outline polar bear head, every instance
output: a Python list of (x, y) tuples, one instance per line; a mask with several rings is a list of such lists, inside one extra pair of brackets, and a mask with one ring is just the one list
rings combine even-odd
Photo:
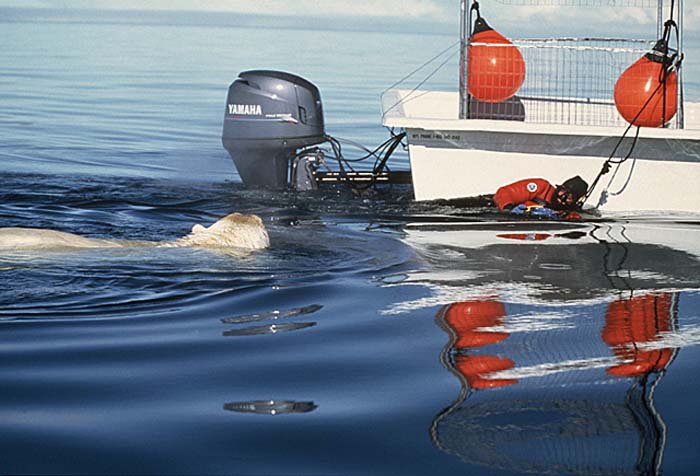
[(254, 250), (269, 247), (269, 237), (261, 219), (255, 215), (246, 215), (238, 213), (233, 213), (224, 217), (208, 227), (197, 224), (193, 226), (191, 233), (172, 243), (177, 246), (188, 246), (214, 248), (233, 248)]

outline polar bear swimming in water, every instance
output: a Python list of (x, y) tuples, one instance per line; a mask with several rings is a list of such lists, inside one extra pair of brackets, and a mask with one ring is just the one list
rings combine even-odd
[(0, 251), (27, 250), (65, 249), (74, 248), (113, 248), (136, 247), (194, 247), (220, 249), (251, 250), (263, 249), (269, 246), (269, 237), (261, 219), (255, 215), (246, 215), (238, 213), (232, 213), (217, 221), (209, 227), (205, 227), (199, 224), (194, 225), (190, 233), (176, 240), (159, 242), (151, 241), (117, 240), (88, 238), (73, 234), (54, 230), (10, 227), (0, 228)]

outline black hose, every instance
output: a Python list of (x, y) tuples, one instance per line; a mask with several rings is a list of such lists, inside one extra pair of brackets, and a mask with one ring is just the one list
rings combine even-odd
[[(326, 135), (325, 138), (333, 150), (334, 158), (338, 164), (339, 170), (339, 176), (341, 180), (347, 182), (354, 191), (359, 192), (366, 190), (376, 185), (377, 179), (388, 168), (387, 164), (390, 157), (406, 136), (405, 132), (395, 135), (392, 130), (392, 136), (384, 142), (372, 150), (354, 142), (346, 139), (341, 139)], [(351, 163), (359, 163), (372, 157), (375, 157), (375, 163), (372, 169), (372, 177), (366, 184), (360, 185), (351, 182), (348, 176), (348, 171), (356, 172)], [(341, 140), (365, 151), (365, 155), (356, 159), (348, 159), (343, 156)]]

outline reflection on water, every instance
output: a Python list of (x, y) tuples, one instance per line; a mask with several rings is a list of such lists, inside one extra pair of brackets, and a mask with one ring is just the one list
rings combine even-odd
[(246, 315), (232, 317), (222, 318), (221, 322), (225, 324), (245, 324), (254, 322), (269, 321), (276, 322), (271, 324), (240, 327), (236, 329), (227, 330), (222, 333), (223, 336), (231, 337), (242, 336), (250, 336), (281, 333), (299, 330), (309, 328), (315, 326), (317, 322), (289, 322), (275, 323), (281, 319), (285, 319), (315, 313), (324, 307), (321, 305), (315, 304), (307, 306)]
[(678, 305), (686, 293), (700, 289), (700, 264), (697, 251), (674, 227), (647, 228), (646, 236), (632, 226), (620, 224), (572, 225), (576, 230), (511, 230), (495, 227), (419, 227), (407, 229), (406, 239), (431, 266), (404, 279), (404, 283), (427, 285), (433, 292), (431, 297), (399, 304), (398, 309), (418, 308), (451, 298), (436, 315), (437, 324), (449, 337), (440, 357), (442, 363), (462, 384), (456, 400), (433, 418), (430, 435), (435, 446), (469, 464), (510, 471), (552, 474), (659, 474), (668, 432), (661, 413), (655, 406), (654, 393), (679, 351), (679, 342), (697, 343), (695, 325), (685, 326)]
[(231, 317), (221, 319), (221, 322), (229, 324), (238, 324), (261, 321), (270, 320), (275, 321), (279, 319), (294, 317), (313, 313), (322, 309), (322, 305), (315, 304), (313, 305), (288, 309), (276, 310), (268, 312)]
[(225, 410), (236, 412), (275, 415), (290, 413), (307, 413), (316, 409), (317, 405), (311, 401), (300, 402), (288, 400), (258, 400), (260, 401), (238, 402), (232, 402), (224, 405)]
[[(427, 264), (424, 270), (411, 273), (398, 283), (403, 286), (413, 284), (431, 289), (431, 295), (414, 301), (396, 302), (383, 314), (391, 314), (496, 294), (504, 301), (526, 303), (591, 303), (611, 299), (623, 290), (698, 289), (698, 259), (700, 248), (696, 238), (698, 226), (694, 224), (604, 223), (476, 223), (457, 225), (416, 225), (407, 227), (404, 241), (415, 249)], [(386, 285), (395, 284), (386, 279)]]
[(252, 326), (239, 329), (229, 330), (222, 333), (223, 336), (247, 336), (269, 334), (275, 334), (283, 332), (287, 332), (304, 329), (315, 326), (316, 322), (303, 322), (299, 323), (287, 323), (256, 326)]
[[(666, 435), (664, 422), (654, 406), (653, 393), (678, 349), (666, 348), (646, 350), (637, 347), (641, 343), (654, 341), (677, 326), (676, 293), (657, 293), (618, 299), (609, 304), (601, 320), (596, 314), (600, 308), (579, 310), (577, 320), (587, 318), (592, 321), (566, 329), (537, 329), (520, 339), (508, 330), (506, 307), (492, 298), (448, 305), (437, 316), (438, 324), (449, 333), (450, 339), (441, 356), (441, 362), (462, 381), (462, 391), (456, 402), (435, 418), (431, 434), (436, 446), (468, 462), (504, 469), (577, 474), (656, 474), (661, 463)], [(520, 308), (514, 312), (536, 314), (542, 311), (542, 306)], [(489, 389), (502, 389), (497, 396), (487, 394)]]

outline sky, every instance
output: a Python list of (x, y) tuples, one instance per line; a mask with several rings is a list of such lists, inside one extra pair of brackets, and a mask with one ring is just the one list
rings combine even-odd
[[(349, 17), (359, 20), (396, 20), (405, 19), (413, 21), (437, 24), (454, 24), (459, 14), (459, 0), (225, 0), (0, 0), (0, 7), (67, 9), (179, 11), (218, 12), (299, 17), (319, 16), (326, 17)], [(548, 5), (522, 7), (516, 5), (523, 0), (480, 0), (482, 14), (496, 29), (500, 29), (495, 23), (508, 29), (532, 30), (536, 32), (549, 24), (584, 26), (595, 34), (612, 36), (623, 31), (642, 27), (655, 32), (656, 20), (656, 8), (614, 8), (596, 7), (576, 8)], [(685, 0), (685, 27), (700, 24), (700, 0)], [(625, 0), (625, 2), (642, 2), (655, 5), (655, 0)], [(545, 0), (543, 4), (558, 3), (551, 0)], [(604, 35), (612, 30), (616, 33)], [(567, 0), (561, 3), (572, 3)]]

